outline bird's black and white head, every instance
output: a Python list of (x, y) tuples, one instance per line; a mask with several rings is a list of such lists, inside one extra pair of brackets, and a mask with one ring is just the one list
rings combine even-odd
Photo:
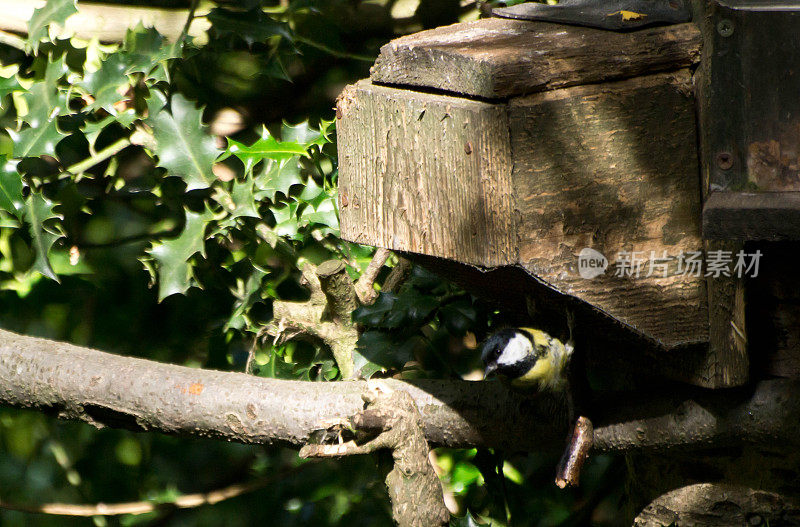
[(537, 351), (533, 341), (533, 337), (524, 330), (516, 329), (503, 329), (490, 336), (485, 343), (482, 350), (482, 358), (485, 368), (485, 376), (487, 377), (493, 374), (501, 375), (511, 379), (520, 377), (530, 370), (537, 358)]
[(482, 357), (485, 367), (485, 377), (495, 374), (508, 378), (513, 386), (535, 386), (540, 389), (559, 390), (566, 386), (566, 369), (573, 347), (570, 340), (566, 345), (543, 331), (531, 328), (515, 328), (500, 330), (487, 339), (482, 351)]

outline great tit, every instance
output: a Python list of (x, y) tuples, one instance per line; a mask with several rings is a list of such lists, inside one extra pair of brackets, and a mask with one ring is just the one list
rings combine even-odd
[(506, 378), (511, 381), (512, 386), (527, 388), (537, 387), (541, 390), (562, 391), (569, 389), (567, 367), (574, 348), (571, 335), (572, 323), (570, 319), (570, 338), (565, 344), (541, 330), (530, 328), (515, 328), (503, 329), (491, 335), (484, 344), (481, 355), (485, 366), (485, 378), (495, 374)]

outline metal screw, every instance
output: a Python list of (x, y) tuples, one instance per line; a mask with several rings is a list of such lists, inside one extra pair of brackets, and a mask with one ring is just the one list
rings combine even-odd
[(717, 30), (719, 34), (723, 37), (729, 37), (733, 35), (734, 31), (734, 26), (733, 22), (729, 19), (723, 19), (718, 22), (717, 26)]
[(734, 162), (733, 157), (729, 152), (719, 152), (716, 157), (716, 163), (718, 167), (722, 170), (728, 170), (732, 168)]

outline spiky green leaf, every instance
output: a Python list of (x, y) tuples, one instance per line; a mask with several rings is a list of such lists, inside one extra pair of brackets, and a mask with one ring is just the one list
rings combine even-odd
[(59, 82), (69, 70), (63, 56), (47, 63), (42, 79), (35, 82), (22, 97), (28, 112), (19, 118), (32, 126), (53, 119), (57, 116), (68, 113), (67, 99), (65, 91), (59, 87)]
[(297, 156), (309, 156), (307, 149), (304, 145), (293, 141), (278, 141), (270, 134), (265, 126), (262, 130), (261, 137), (251, 145), (248, 146), (234, 140), (228, 138), (228, 147), (221, 157), (222, 160), (232, 155), (238, 157), (244, 164), (246, 169), (250, 169), (257, 163), (263, 160), (283, 160), (290, 159)]
[(127, 75), (128, 65), (120, 53), (116, 53), (109, 56), (98, 70), (86, 73), (82, 81), (77, 84), (95, 99), (86, 109), (88, 112), (102, 108), (113, 115), (116, 111), (113, 105), (126, 98), (126, 93), (130, 85), (130, 81)]
[(24, 212), (23, 182), (21, 176), (17, 170), (18, 161), (8, 161), (4, 155), (0, 155), (0, 209), (12, 214), (21, 220)]
[(259, 201), (266, 199), (275, 201), (276, 192), (281, 192), (288, 197), (290, 189), (293, 185), (302, 184), (301, 170), (298, 157), (294, 156), (291, 158), (279, 161), (271, 160), (264, 165), (262, 171), (254, 178), (256, 190), (255, 198)]
[(61, 236), (60, 232), (49, 224), (53, 220), (61, 217), (53, 211), (54, 204), (38, 192), (34, 192), (25, 200), (24, 218), (28, 225), (32, 240), (35, 258), (32, 268), (45, 276), (58, 282), (58, 278), (51, 266), (48, 255), (53, 245)]
[(212, 171), (212, 167), (219, 153), (214, 138), (206, 133), (207, 127), (202, 124), (202, 111), (196, 108), (194, 104), (180, 95), (175, 95), (172, 99), (169, 112), (164, 110), (160, 111), (148, 119), (148, 124), (152, 127), (157, 146), (156, 152), (160, 166), (166, 168), (171, 176), (181, 177), (187, 183), (187, 190), (206, 188), (212, 185), (216, 179)]
[(16, 76), (6, 77), (0, 76), (0, 109), (5, 109), (4, 102), (6, 96), (15, 91), (21, 90), (22, 89), (17, 80)]
[(259, 42), (264, 42), (274, 37), (278, 37), (293, 41), (293, 33), (287, 23), (276, 21), (258, 7), (245, 11), (236, 11), (218, 7), (211, 10), (207, 16), (208, 21), (212, 23), (212, 28), (217, 37), (242, 39), (249, 45)]
[(36, 53), (40, 42), (49, 39), (48, 28), (50, 24), (55, 23), (63, 26), (66, 21), (69, 17), (77, 12), (76, 0), (47, 0), (46, 4), (42, 7), (35, 10), (28, 24), (28, 38), (26, 42), (26, 48)]
[(175, 44), (170, 44), (154, 27), (146, 28), (140, 22), (137, 26), (127, 31), (124, 44), (124, 48), (120, 55), (127, 66), (126, 73), (139, 72), (149, 74), (159, 65), (168, 59), (180, 57), (181, 53), (180, 46)]
[(288, 142), (294, 142), (302, 145), (307, 149), (314, 145), (320, 147), (330, 142), (328, 135), (328, 128), (331, 122), (323, 121), (320, 129), (315, 129), (310, 126), (308, 120), (295, 125), (291, 125), (287, 123), (282, 123), (281, 134), (281, 140)]
[(156, 265), (159, 291), (159, 301), (173, 294), (183, 293), (195, 284), (192, 268), (191, 258), (198, 253), (204, 256), (205, 236), (207, 225), (213, 218), (213, 213), (207, 209), (200, 213), (196, 213), (186, 210), (185, 215), (186, 220), (184, 228), (178, 237), (161, 242), (154, 242), (152, 248), (148, 251), (155, 261)]

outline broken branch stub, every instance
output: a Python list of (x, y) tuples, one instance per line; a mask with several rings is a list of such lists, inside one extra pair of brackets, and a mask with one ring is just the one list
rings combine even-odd
[(409, 394), (403, 391), (393, 391), (384, 385), (368, 386), (368, 391), (362, 396), (368, 404), (366, 409), (352, 417), (352, 422), (358, 430), (371, 432), (380, 431), (378, 436), (362, 445), (352, 441), (343, 444), (325, 445), (305, 445), (300, 452), (301, 457), (339, 457), (347, 455), (367, 454), (386, 449), (392, 452), (393, 464), (385, 479), (392, 505), (393, 518), (399, 527), (428, 527), (443, 526), (449, 523), (450, 515), (444, 503), (441, 484), (430, 462), (428, 444), (425, 437), (423, 420), (417, 406)]
[(328, 260), (317, 267), (316, 273), (319, 279), (322, 290), (327, 300), (328, 312), (333, 321), (343, 324), (351, 324), (351, 314), (359, 305), (354, 285), (347, 272), (345, 264), (339, 260)]

